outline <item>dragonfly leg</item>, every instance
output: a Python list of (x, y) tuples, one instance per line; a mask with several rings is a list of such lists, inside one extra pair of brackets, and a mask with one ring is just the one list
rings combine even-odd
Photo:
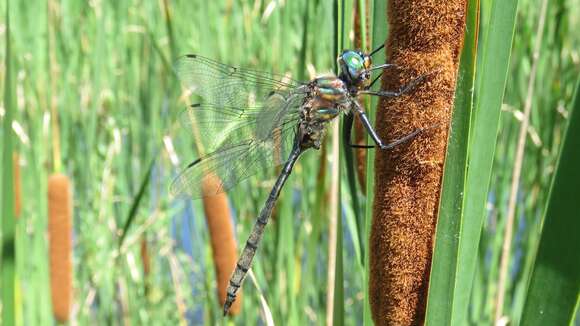
[(275, 203), (280, 193), (283, 186), (290, 174), (295, 163), (302, 152), (297, 138), (295, 141), (294, 147), (279, 176), (270, 193), (268, 198), (255, 223), (230, 279), (226, 292), (226, 300), (224, 304), (223, 311), (225, 316), (228, 312), (236, 298), (237, 292), (241, 287), (248, 271), (251, 266), (254, 255), (255, 256), (260, 240), (261, 240), (270, 217)]
[(372, 88), (375, 83), (380, 79), (384, 71), (380, 71), (382, 72), (376, 77), (372, 81), (369, 85), (366, 86), (364, 90), (368, 90)]
[[(408, 92), (413, 89), (421, 82), (425, 80), (425, 75), (416, 78), (407, 84), (403, 86), (397, 91), (383, 91), (385, 90), (377, 91), (373, 91), (366, 89), (359, 92), (359, 94), (363, 94), (384, 97), (398, 97)], [(374, 79), (373, 83), (376, 81)]]
[(352, 131), (354, 122), (354, 116), (353, 114), (349, 114), (345, 116), (343, 130), (344, 132), (343, 141), (345, 141), (348, 147), (355, 148), (374, 148), (377, 146), (371, 145), (367, 145), (353, 144), (351, 138)]
[(369, 54), (370, 58), (371, 57), (376, 53), (382, 49), (383, 49), (385, 45), (384, 43), (380, 45)]
[(351, 147), (358, 148), (378, 148), (386, 150), (391, 149), (399, 145), (409, 141), (416, 137), (420, 133), (429, 129), (438, 128), (440, 125), (433, 125), (429, 127), (425, 128), (418, 128), (403, 137), (392, 142), (388, 144), (384, 144), (372, 126), (366, 114), (361, 106), (357, 101), (353, 101), (356, 114), (358, 115), (363, 125), (373, 140), (376, 144), (376, 146), (368, 145), (358, 145), (349, 143)]

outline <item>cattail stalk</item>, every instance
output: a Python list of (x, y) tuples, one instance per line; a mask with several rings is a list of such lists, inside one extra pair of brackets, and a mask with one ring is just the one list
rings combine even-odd
[[(217, 193), (221, 182), (217, 176), (204, 178), (202, 185), (202, 189), (205, 196), (203, 198), (203, 205), (210, 235), (217, 282), (217, 291), (220, 304), (222, 307), (226, 300), (226, 291), (229, 281), (237, 262), (237, 244), (234, 235), (234, 228), (226, 194), (222, 193)], [(236, 315), (240, 312), (242, 300), (242, 291), (240, 289), (234, 302), (229, 311), (229, 315)]]
[(418, 128), (430, 128), (411, 141), (388, 152), (377, 150), (375, 164), (376, 171), (375, 180), (376, 184), (370, 240), (370, 284), (369, 293), (372, 316), (377, 325), (419, 325), (424, 322), (429, 276), (448, 128), (452, 110), (459, 59), (463, 41), (466, 15), (466, 0), (391, 0), (388, 7), (390, 36), (387, 45), (388, 62), (398, 65), (400, 69), (387, 69), (383, 76), (383, 90), (395, 90), (419, 76), (425, 76), (425, 81), (403, 96), (381, 100), (377, 113), (377, 130), (382, 139), (388, 143), (400, 138)]
[(49, 219), (48, 224), (49, 244), (51, 291), (52, 304), (54, 317), (58, 322), (65, 323), (69, 320), (72, 298), (72, 206), (72, 188), (70, 180), (65, 175), (55, 174), (48, 178), (48, 207)]
[[(370, 28), (369, 24), (370, 20), (369, 10), (370, 6), (369, 0), (364, 0), (365, 4), (365, 12), (361, 13), (358, 1), (355, 1), (354, 8), (354, 42), (355, 48), (368, 53), (370, 50)], [(366, 193), (366, 173), (367, 149), (363, 148), (355, 149), (356, 161), (356, 169), (359, 185), (362, 193)], [(358, 145), (367, 145), (367, 132), (357, 115), (354, 119), (354, 143)], [(358, 99), (365, 108), (369, 107), (370, 99), (367, 95)], [(365, 35), (363, 35), (363, 29), (361, 23), (361, 16), (366, 17), (365, 22)]]

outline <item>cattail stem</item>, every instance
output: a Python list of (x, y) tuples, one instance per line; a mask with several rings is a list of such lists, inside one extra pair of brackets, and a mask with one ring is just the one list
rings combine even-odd
[[(203, 193), (208, 195), (203, 197), (203, 205), (209, 230), (217, 280), (217, 291), (220, 304), (222, 307), (226, 300), (226, 291), (237, 261), (237, 246), (234, 234), (234, 228), (226, 194), (222, 193), (215, 194), (221, 185), (218, 176), (204, 178), (202, 186)], [(240, 289), (234, 302), (229, 311), (229, 315), (236, 315), (240, 312), (242, 300), (242, 291)]]
[(376, 187), (370, 241), (370, 285), (369, 292), (372, 315), (376, 325), (418, 325), (424, 322), (428, 283), (447, 135), (453, 101), (459, 58), (462, 47), (466, 14), (466, 0), (435, 1), (415, 0), (391, 0), (388, 7), (390, 37), (387, 43), (387, 55), (390, 63), (396, 64), (400, 69), (384, 71), (382, 86), (384, 90), (396, 90), (418, 76), (425, 76), (425, 81), (403, 96), (382, 100), (377, 111), (377, 130), (384, 141), (389, 143), (410, 133), (416, 128), (438, 127), (424, 132), (411, 141), (387, 152), (377, 150), (375, 164), (376, 171), (375, 180)]
[(51, 293), (53, 312), (55, 319), (59, 322), (66, 323), (69, 319), (71, 309), (72, 293), (72, 192), (71, 183), (67, 176), (56, 174), (49, 177), (48, 182), (48, 207), (49, 219), (48, 223), (50, 262)]
[[(370, 5), (368, 0), (363, 0), (365, 4), (365, 12), (361, 12), (361, 7), (358, 2), (355, 2), (354, 19), (354, 47), (368, 53), (370, 51), (369, 14), (369, 9)], [(366, 173), (367, 149), (361, 148), (355, 149), (356, 161), (356, 171), (361, 192), (366, 193)], [(358, 145), (366, 145), (367, 133), (363, 125), (357, 115), (354, 120), (354, 143)], [(369, 108), (370, 98), (367, 96), (358, 99), (365, 108)], [(364, 25), (361, 23), (361, 16), (365, 16)]]

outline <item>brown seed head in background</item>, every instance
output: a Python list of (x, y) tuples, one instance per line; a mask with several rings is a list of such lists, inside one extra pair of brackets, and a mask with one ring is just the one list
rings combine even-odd
[(72, 192), (72, 188), (69, 179), (65, 175), (55, 174), (48, 178), (48, 207), (49, 219), (48, 223), (50, 262), (51, 293), (53, 312), (55, 319), (61, 323), (65, 323), (69, 320), (72, 300)]
[[(202, 185), (203, 189), (203, 193), (208, 195), (203, 197), (203, 204), (210, 236), (213, 255), (216, 273), (218, 297), (221, 305), (225, 304), (226, 296), (226, 291), (229, 281), (237, 262), (237, 249), (236, 240), (234, 234), (234, 228), (226, 194), (224, 193), (216, 193), (220, 186), (221, 182), (217, 176), (204, 178)], [(241, 288), (229, 312), (230, 315), (236, 315), (240, 312), (242, 299), (242, 292)]]

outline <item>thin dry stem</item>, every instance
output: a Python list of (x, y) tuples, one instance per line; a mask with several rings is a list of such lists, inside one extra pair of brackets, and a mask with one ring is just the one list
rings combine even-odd
[(60, 134), (57, 105), (57, 83), (59, 76), (59, 67), (55, 49), (56, 39), (54, 28), (58, 25), (59, 6), (52, 0), (48, 1), (49, 27), (49, 35), (48, 42), (50, 69), (50, 100), (51, 122), (52, 134), (53, 166), (55, 171), (59, 172), (61, 168), (61, 157)]
[(495, 317), (496, 325), (499, 325), (502, 318), (502, 314), (505, 297), (505, 288), (509, 267), (511, 246), (516, 204), (520, 178), (523, 161), (528, 128), (534, 90), (534, 85), (541, 46), (547, 8), (547, 0), (543, 0), (540, 11), (538, 27), (536, 34), (537, 38), (533, 54), (533, 61), (527, 88), (527, 95), (524, 107), (524, 115), (520, 129), (511, 186), (507, 217), (504, 233), (504, 241), (503, 241), (498, 288), (495, 311)]
[(339, 177), (339, 146), (340, 134), (338, 121), (333, 122), (332, 135), (333, 135), (332, 142), (333, 146), (332, 157), (331, 187), (330, 202), (329, 231), (328, 267), (327, 271), (328, 275), (327, 280), (327, 315), (326, 324), (329, 326), (333, 325), (334, 298), (335, 294), (334, 288), (335, 284), (335, 278), (337, 247), (337, 229), (338, 213)]
[(184, 300), (184, 295), (181, 291), (181, 285), (184, 280), (183, 273), (177, 258), (173, 253), (169, 253), (168, 258), (169, 262), (170, 270), (175, 291), (175, 302), (179, 319), (179, 325), (183, 326), (187, 325), (186, 318), (186, 312), (187, 308), (186, 304)]

